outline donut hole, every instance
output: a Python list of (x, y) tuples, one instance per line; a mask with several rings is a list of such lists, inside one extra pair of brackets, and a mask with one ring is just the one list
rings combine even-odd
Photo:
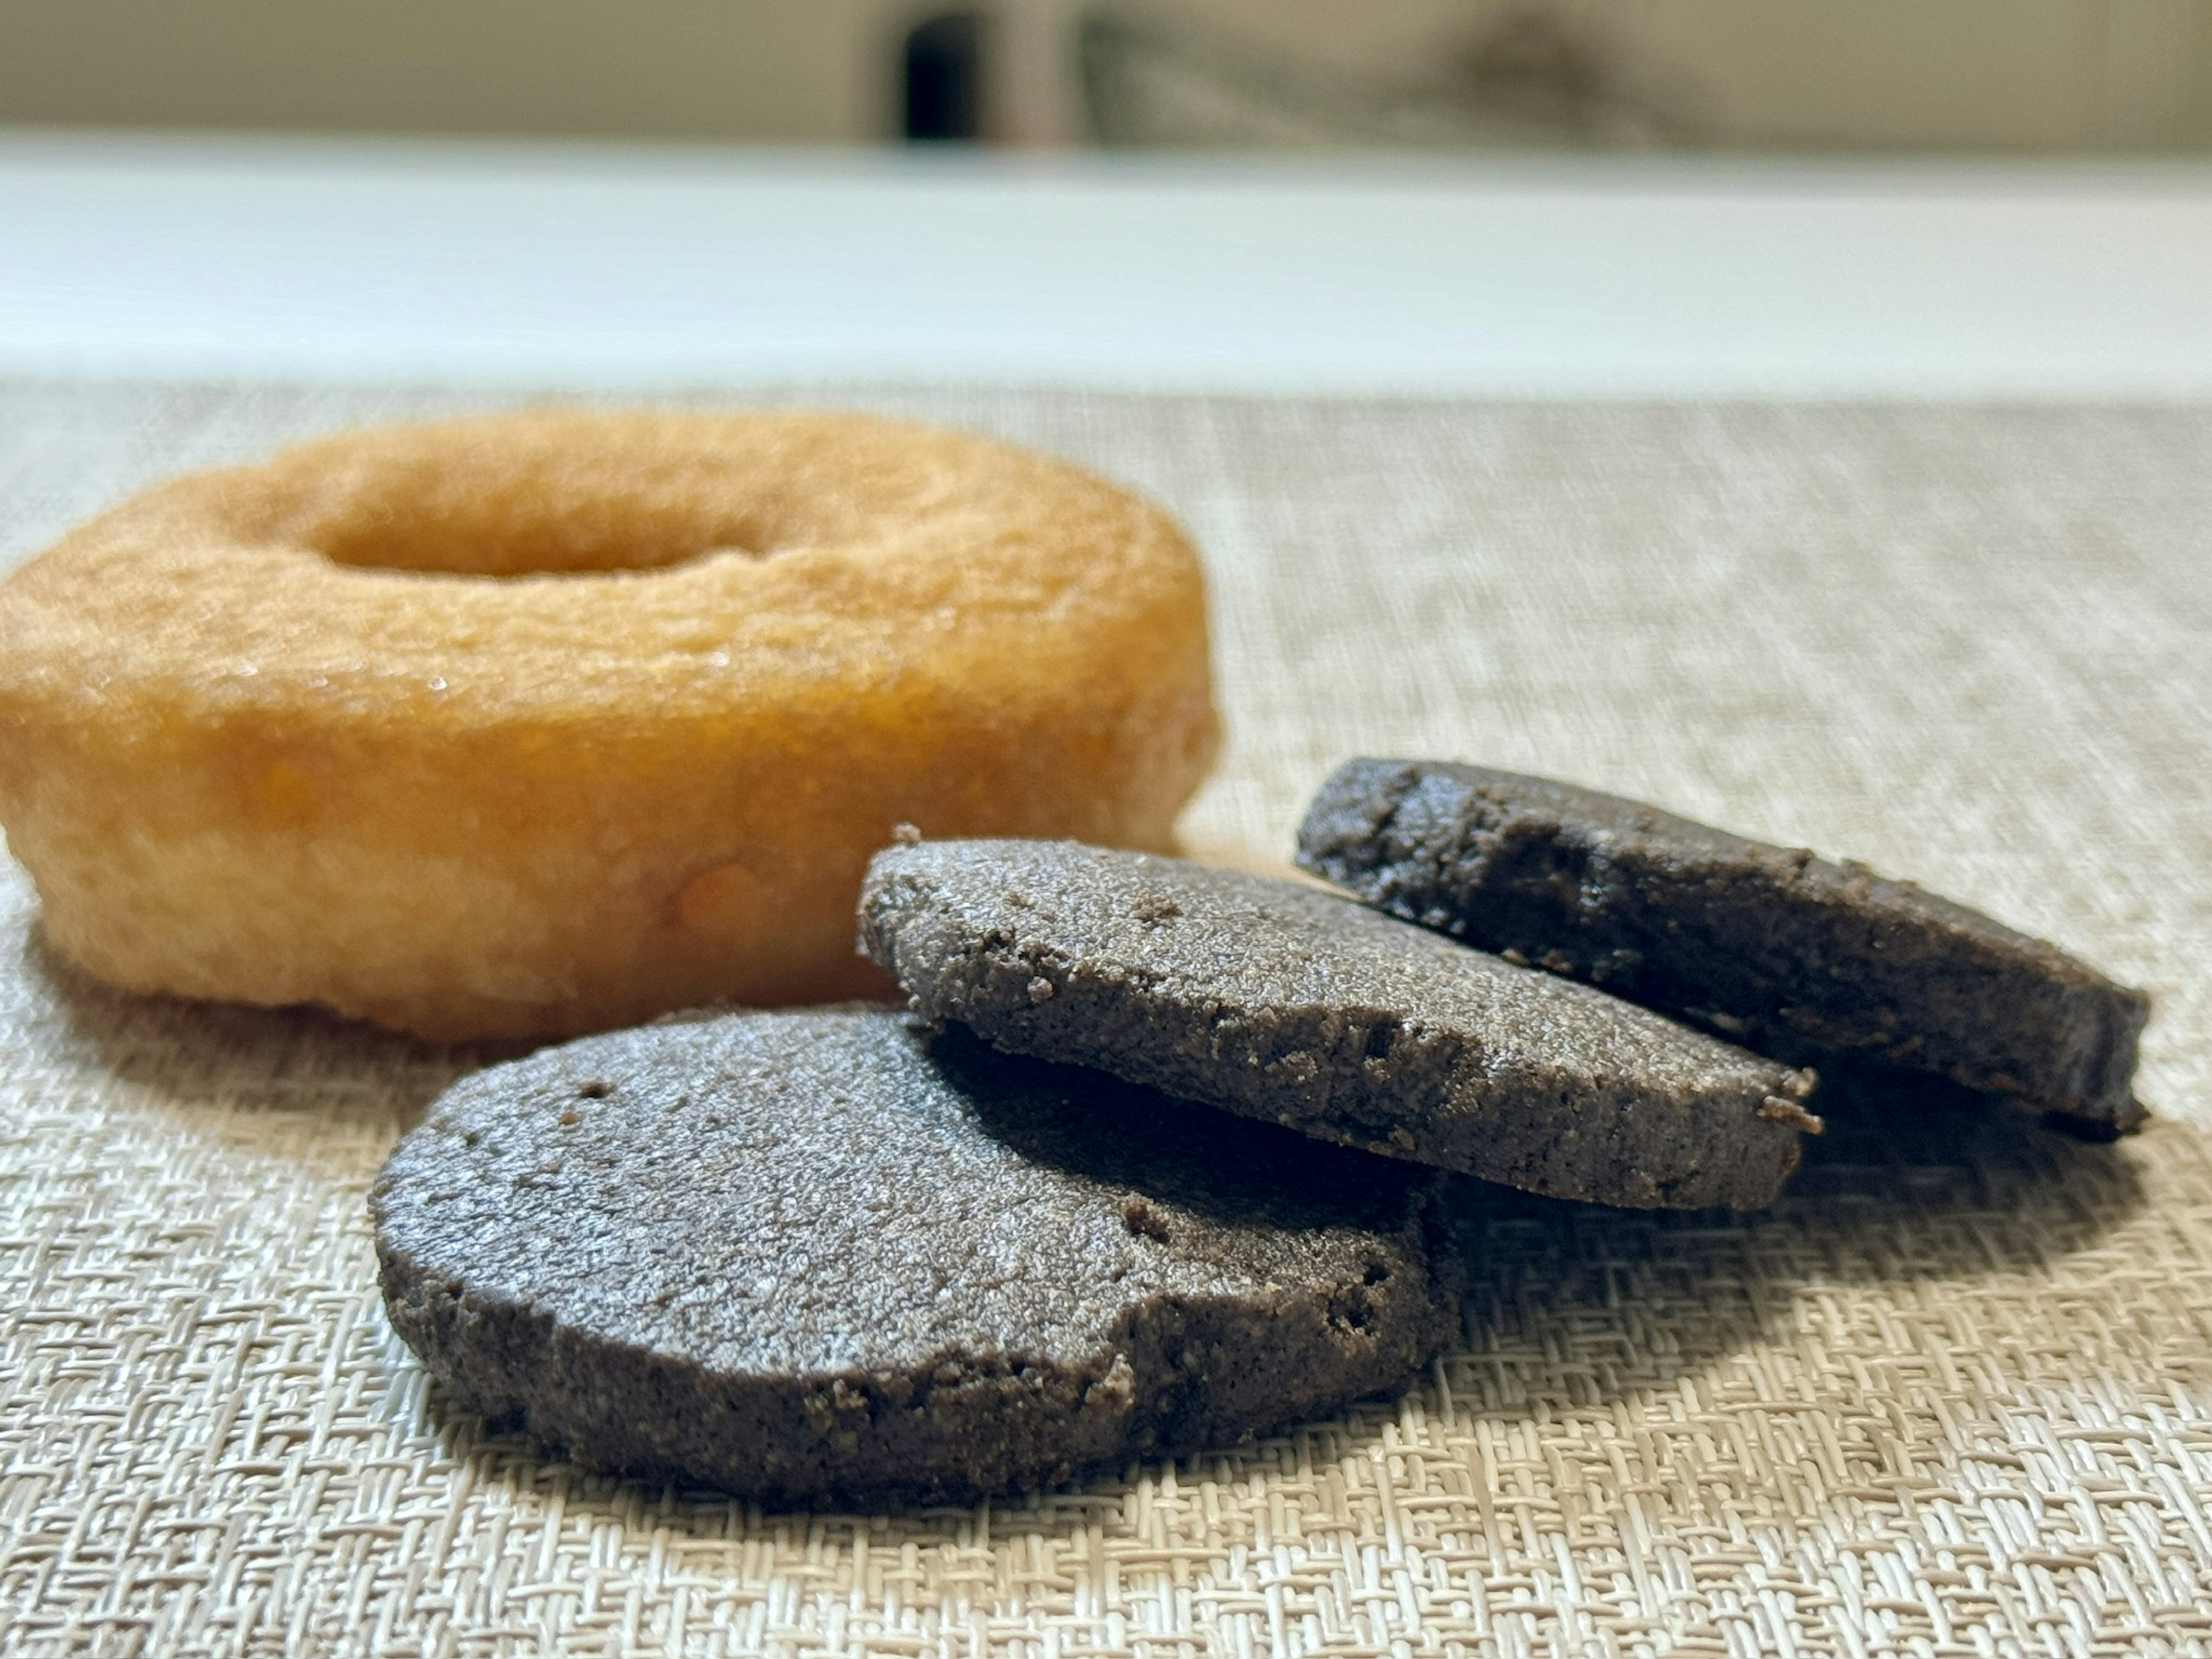
[(860, 417), (601, 416), (553, 412), (343, 434), (300, 447), (253, 473), (252, 492), (233, 499), (233, 531), (246, 544), (305, 548), (342, 567), (491, 579), (664, 570), (713, 555), (762, 558), (802, 547), (846, 546), (878, 540), (887, 524), (943, 516), (954, 471), (978, 514), (998, 499), (997, 468), (971, 462), (956, 470), (912, 431)]
[(495, 578), (665, 569), (720, 552), (764, 557), (806, 532), (790, 498), (731, 476), (706, 457), (674, 462), (640, 455), (577, 453), (483, 457), (462, 444), (451, 457), (375, 458), (340, 479), (324, 478), (299, 505), (292, 530), (297, 539), (337, 564), (375, 569)]
[(687, 505), (601, 498), (586, 501), (516, 503), (500, 512), (501, 503), (433, 496), (372, 513), (346, 514), (306, 539), (313, 550), (337, 564), (366, 568), (494, 579), (666, 569), (726, 551), (764, 558), (782, 543), (754, 514), (704, 513)]

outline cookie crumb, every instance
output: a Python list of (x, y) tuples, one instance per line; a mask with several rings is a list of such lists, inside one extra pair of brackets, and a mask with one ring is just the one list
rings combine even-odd
[(1132, 1235), (1151, 1238), (1163, 1243), (1170, 1243), (1170, 1233), (1164, 1219), (1155, 1207), (1142, 1196), (1133, 1194), (1122, 1206), (1122, 1218), (1126, 1228)]
[(1825, 1133), (1825, 1123), (1821, 1118), (1808, 1111), (1796, 1102), (1774, 1096), (1767, 1096), (1755, 1110), (1760, 1118), (1782, 1123), (1805, 1133), (1817, 1135)]
[(918, 826), (909, 822), (902, 822), (892, 826), (891, 839), (896, 845), (911, 846), (920, 844), (923, 839), (922, 834)]

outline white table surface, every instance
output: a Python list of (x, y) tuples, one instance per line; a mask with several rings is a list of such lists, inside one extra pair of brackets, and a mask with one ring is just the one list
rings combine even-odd
[(1174, 389), (1656, 397), (2191, 398), (2212, 395), (2212, 164), (1559, 157), (1485, 160), (962, 155), (0, 132), (0, 372), (621, 386), (781, 379), (970, 380)]

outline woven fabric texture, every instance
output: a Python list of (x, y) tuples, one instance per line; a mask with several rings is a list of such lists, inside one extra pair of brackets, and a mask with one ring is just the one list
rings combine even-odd
[[(2075, 949), (2157, 999), (2139, 1090), (2158, 1117), (2130, 1143), (2083, 1146), (2013, 1117), (1913, 1091), (1844, 1102), (1782, 1204), (1763, 1215), (1647, 1216), (1501, 1195), (1484, 1214), (1462, 1338), (1408, 1394), (1242, 1449), (1016, 1503), (896, 1515), (781, 1515), (577, 1472), (446, 1407), (386, 1325), (375, 1291), (364, 1193), (392, 1141), (477, 1054), (431, 1048), (308, 1015), (132, 999), (90, 983), (44, 951), (21, 872), (0, 872), (0, 1643), (7, 1654), (1745, 1655), (2173, 1655), (2212, 1652), (2212, 411), (1595, 407), (1151, 399), (1063, 393), (818, 388), (689, 399), (844, 403), (993, 431), (1079, 459), (1161, 496), (1184, 515), (1210, 560), (1229, 751), (1187, 826), (1199, 855), (1279, 868), (1305, 793), (1350, 753), (1455, 756), (1572, 779), (1915, 878)], [(0, 546), (21, 554), (137, 483), (337, 426), (497, 402), (431, 392), (0, 382)]]

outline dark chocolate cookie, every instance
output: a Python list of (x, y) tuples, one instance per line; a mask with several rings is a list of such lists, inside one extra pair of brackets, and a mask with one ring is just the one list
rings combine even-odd
[(690, 1482), (775, 1504), (957, 1499), (1062, 1480), (1080, 1469), (1220, 1445), (1404, 1382), (1457, 1328), (1458, 1268), (1434, 1214), (1439, 1176), (1158, 1097), (1097, 1073), (1009, 1059), (957, 1032), (933, 1045), (902, 1013), (821, 1012), (732, 1016), (584, 1039), (465, 1079), (398, 1146), (373, 1192), (382, 1285), (393, 1327), (465, 1406), (561, 1444), (584, 1466)]
[(1359, 759), (1341, 767), (1315, 798), (1299, 833), (1299, 864), (1389, 912), (1703, 1023), (1753, 1047), (1797, 1060), (1849, 1053), (1937, 1073), (1973, 1088), (2014, 1094), (2106, 1136), (2137, 1127), (2145, 1115), (2129, 1091), (2148, 1000), (2047, 945), (1910, 884), (1794, 850), (1750, 842), (1621, 798), (1467, 764)]
[(1161, 1090), (1335, 1140), (1557, 1196), (1644, 1206), (1765, 1206), (1797, 1162), (1799, 1130), (1819, 1127), (1797, 1104), (1813, 1079), (1601, 993), (1486, 955), (1336, 896), (1285, 881), (1070, 842), (951, 840), (888, 848), (872, 861), (860, 900), (862, 948), (903, 986), (925, 1018), (963, 1022), (1003, 1049), (1103, 1068)]

